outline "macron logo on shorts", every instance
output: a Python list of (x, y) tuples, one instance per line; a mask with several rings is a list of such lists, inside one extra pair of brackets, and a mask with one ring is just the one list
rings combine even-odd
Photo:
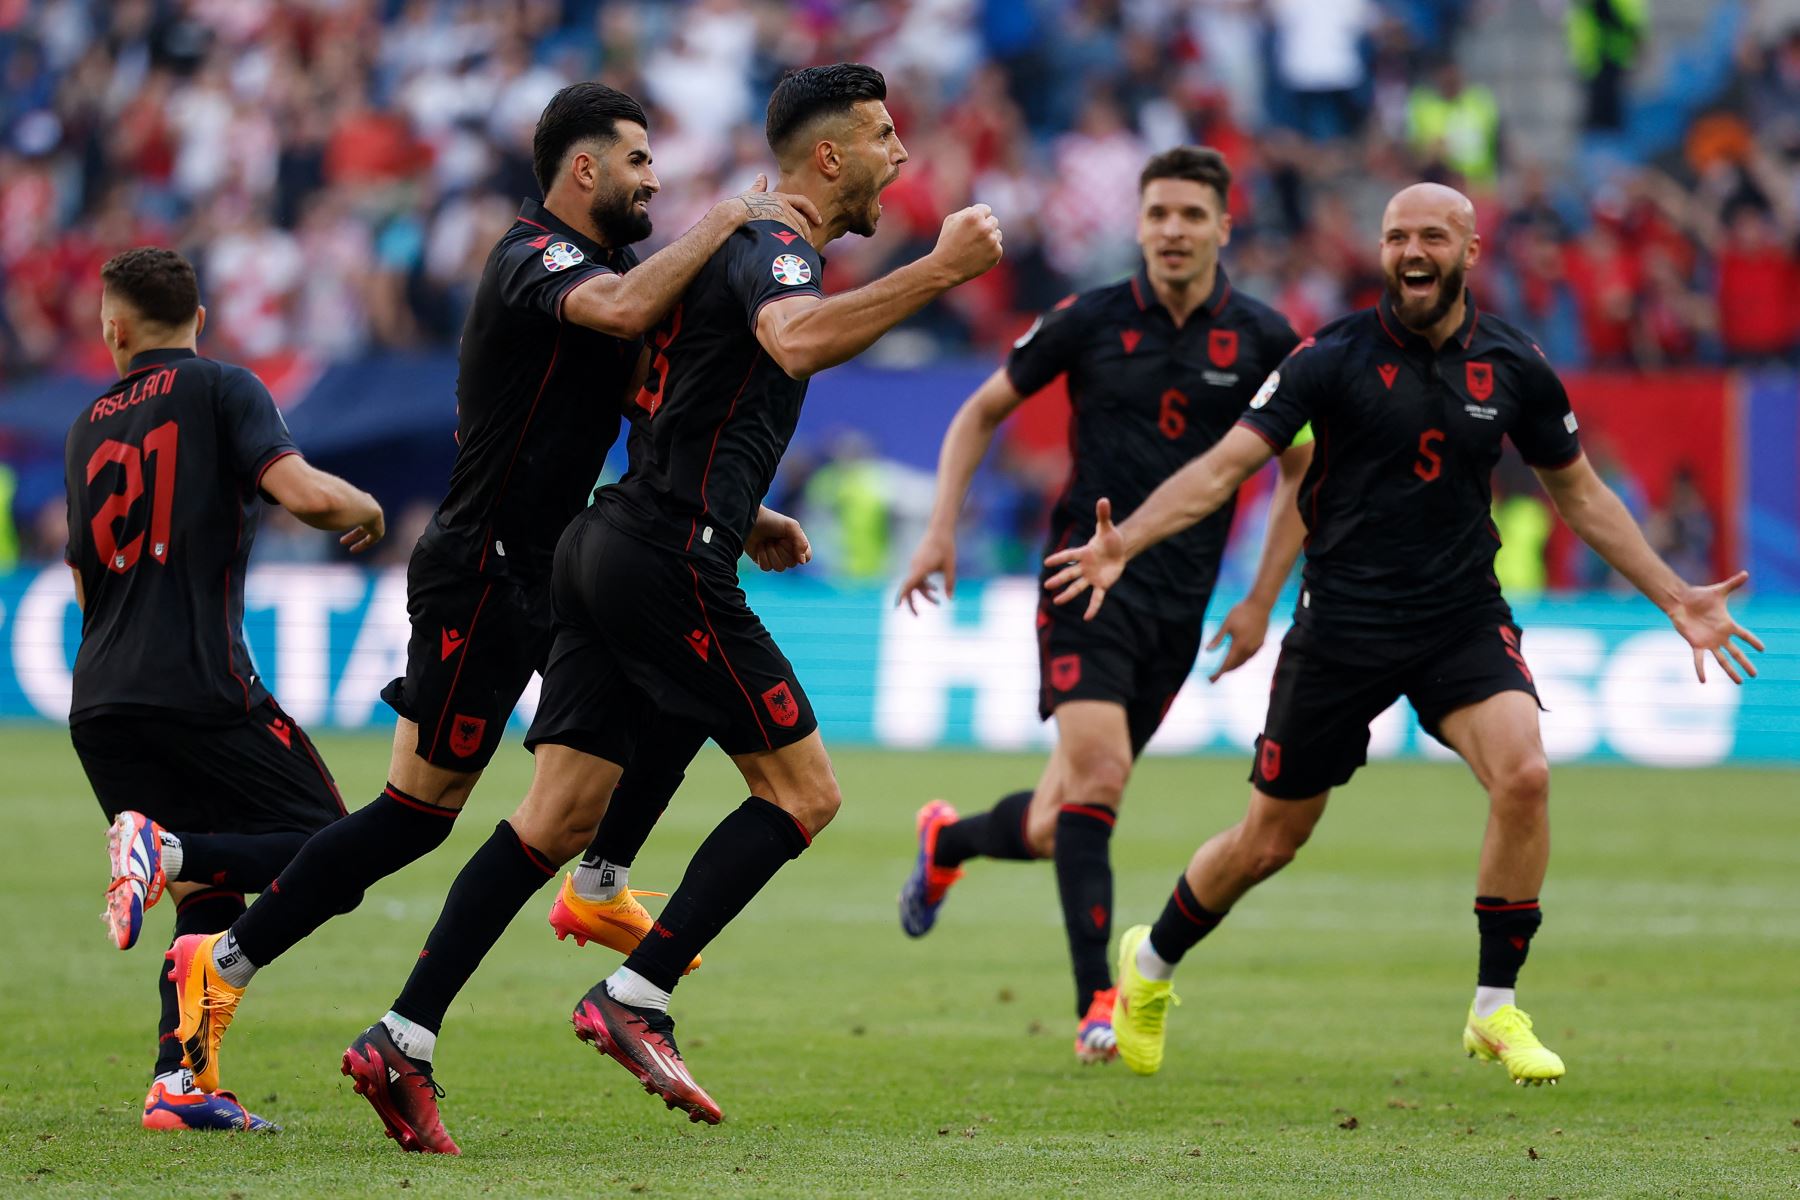
[(446, 660), (454, 653), (461, 648), (466, 636), (458, 631), (444, 627), (441, 632), (441, 659)]

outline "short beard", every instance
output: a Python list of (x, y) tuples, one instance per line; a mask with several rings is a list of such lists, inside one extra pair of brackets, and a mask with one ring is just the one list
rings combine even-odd
[(864, 237), (873, 237), (879, 218), (878, 199), (883, 187), (872, 173), (867, 178), (856, 180), (853, 190), (853, 199), (847, 207), (850, 213), (845, 231)]
[(636, 207), (637, 200), (648, 200), (650, 192), (622, 189), (607, 195), (597, 195), (590, 210), (590, 216), (604, 244), (610, 248), (618, 248), (641, 241), (649, 237), (652, 231), (652, 222), (647, 212), (641, 214)]
[(1466, 271), (1459, 262), (1440, 278), (1438, 297), (1420, 318), (1408, 313), (1406, 307), (1409, 301), (1404, 292), (1397, 272), (1387, 278), (1386, 284), (1392, 307), (1404, 325), (1416, 332), (1423, 332), (1432, 328), (1447, 315), (1464, 291)]

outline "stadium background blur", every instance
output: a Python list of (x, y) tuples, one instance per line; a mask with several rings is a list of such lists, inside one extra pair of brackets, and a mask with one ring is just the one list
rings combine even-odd
[[(834, 246), (826, 284), (850, 288), (929, 246), (944, 212), (978, 199), (1003, 218), (1008, 254), (1000, 268), (925, 311), (856, 363), (820, 377), (770, 503), (805, 520), (820, 553), (804, 579), (750, 583), (772, 626), (804, 621), (820, 657), (798, 663), (840, 739), (890, 744), (1026, 745), (1034, 739), (1027, 608), (1044, 512), (1066, 474), (1066, 401), (1052, 393), (1025, 406), (977, 481), (962, 547), (965, 588), (956, 612), (902, 624), (883, 596), (929, 510), (937, 442), (952, 412), (1040, 308), (1134, 269), (1135, 175), (1148, 153), (1189, 140), (1223, 149), (1237, 173), (1227, 267), (1236, 286), (1276, 304), (1303, 334), (1379, 294), (1375, 227), (1387, 196), (1420, 177), (1455, 183), (1476, 199), (1487, 254), (1472, 280), (1479, 303), (1533, 332), (1570, 382), (1589, 454), (1675, 566), (1691, 579), (1749, 565), (1762, 622), (1799, 623), (1800, 469), (1800, 2), (1669, 0), (964, 0), (624, 3), (595, 0), (13, 0), (0, 4), (0, 571), (0, 715), (56, 716), (78, 627), (65, 593), (61, 436), (109, 368), (97, 335), (98, 265), (119, 249), (149, 241), (178, 247), (197, 265), (210, 315), (202, 352), (252, 365), (268, 380), (309, 458), (375, 491), (391, 514), (380, 576), (336, 564), (333, 544), (272, 509), (259, 542), (249, 630), (261, 664), (296, 717), (320, 724), (365, 725), (396, 653), (398, 568), (441, 491), (453, 452), (454, 344), (483, 256), (530, 193), (529, 134), (544, 101), (566, 81), (595, 76), (645, 100), (662, 193), (653, 206), (659, 245), (770, 165), (761, 132), (762, 100), (786, 66), (853, 58), (882, 67), (910, 155), (876, 238)], [(1524, 466), (1510, 457), (1496, 475), (1501, 577), (1511, 598), (1544, 607), (1533, 665), (1573, 689), (1574, 733), (1562, 756), (1666, 756), (1669, 762), (1800, 757), (1786, 717), (1800, 701), (1777, 680), (1724, 703), (1681, 688), (1679, 645), (1630, 658), (1656, 613), (1605, 598), (1620, 582), (1558, 525)], [(1225, 700), (1195, 699), (1162, 748), (1242, 745)], [(1229, 602), (1251, 569), (1263, 506), (1244, 505), (1220, 600)], [(1621, 734), (1604, 710), (1615, 692), (1677, 712)], [(1391, 752), (1428, 752), (1414, 734), (1393, 733)]]

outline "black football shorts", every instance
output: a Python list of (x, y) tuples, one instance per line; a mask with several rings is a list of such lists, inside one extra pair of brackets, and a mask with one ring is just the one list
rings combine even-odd
[(1059, 705), (1070, 700), (1093, 700), (1117, 703), (1125, 708), (1134, 757), (1144, 749), (1190, 674), (1201, 647), (1204, 606), (1180, 620), (1146, 616), (1122, 603), (1109, 600), (1091, 622), (1084, 619), (1088, 597), (1084, 595), (1065, 605), (1055, 605), (1046, 590), (1041, 596), (1036, 619), (1040, 669), (1040, 717), (1047, 720)]
[(747, 602), (730, 567), (688, 557), (617, 529), (591, 507), (566, 529), (557, 548), (551, 586), (557, 629), (527, 746), (562, 744), (621, 765), (628, 763), (637, 744), (658, 737), (650, 722), (670, 722), (712, 739), (730, 755), (777, 749), (801, 740), (818, 728), (812, 707), (789, 662)]
[(1505, 691), (1521, 691), (1538, 698), (1533, 678), (1522, 654), (1521, 631), (1503, 606), (1446, 627), (1446, 632), (1376, 639), (1332, 637), (1294, 625), (1284, 639), (1275, 672), (1264, 732), (1258, 737), (1250, 781), (1265, 794), (1282, 799), (1306, 799), (1344, 783), (1367, 761), (1370, 723), (1403, 695), (1411, 702), (1425, 731), (1441, 742), (1440, 722), (1450, 713)]
[(407, 571), (407, 606), (411, 626), (405, 676), (390, 681), (381, 696), (398, 714), (419, 726), (417, 755), (433, 765), (460, 772), (475, 772), (487, 766), (504, 736), (507, 723), (533, 672), (543, 669), (553, 634), (548, 589), (543, 583), (523, 584), (502, 576), (487, 576), (451, 563), (422, 544), (414, 548)]
[(247, 714), (222, 724), (195, 722), (183, 714), (148, 711), (104, 713), (85, 718), (70, 727), (71, 740), (101, 807), (110, 821), (122, 810), (138, 810), (172, 831), (235, 833), (316, 832), (345, 814), (334, 780), (306, 733), (270, 698)]

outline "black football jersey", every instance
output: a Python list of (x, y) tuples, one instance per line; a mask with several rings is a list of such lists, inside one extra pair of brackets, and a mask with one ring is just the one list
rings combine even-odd
[[(1129, 516), (1161, 482), (1218, 441), (1235, 424), (1263, 379), (1296, 345), (1298, 338), (1280, 313), (1234, 289), (1220, 267), (1212, 295), (1179, 326), (1155, 296), (1145, 269), (1130, 279), (1071, 297), (1041, 318), (1015, 345), (1005, 368), (1016, 391), (1028, 396), (1065, 373), (1072, 412), (1070, 430), (1071, 476), (1051, 515), (1050, 551), (1085, 543), (1092, 535), (1096, 499), (1110, 498), (1115, 522)], [(1158, 617), (1199, 620), (1214, 585), (1232, 521), (1235, 498), (1215, 514), (1141, 554), (1108, 595), (1110, 600)]]
[(754, 329), (764, 305), (794, 295), (821, 296), (822, 257), (803, 237), (780, 222), (761, 220), (744, 225), (711, 257), (651, 339), (652, 358), (646, 382), (637, 394), (627, 476), (595, 498), (604, 517), (617, 527), (655, 543), (711, 561), (734, 564), (800, 416), (808, 383), (790, 378), (762, 348)]
[(622, 403), (636, 367), (643, 340), (618, 338), (563, 321), (562, 302), (575, 287), (599, 274), (625, 272), (639, 261), (629, 246), (609, 251), (562, 222), (537, 202), (526, 199), (515, 222), (489, 254), (466, 320), (459, 349), (457, 454), (448, 489), (423, 539), (435, 553), (476, 570), (536, 581), (547, 578), (556, 541), (569, 521), (585, 507), (619, 429)]
[(1503, 604), (1492, 561), (1501, 542), (1490, 517), (1492, 473), (1508, 436), (1530, 466), (1553, 469), (1567, 465), (1580, 456), (1576, 419), (1561, 381), (1530, 337), (1467, 300), (1463, 326), (1438, 349), (1400, 324), (1385, 296), (1379, 306), (1340, 318), (1303, 343), (1262, 386), (1241, 422), (1274, 445), (1283, 445), (1304, 422), (1312, 422), (1317, 448), (1298, 500), (1309, 531), (1298, 623), (1313, 629), (1404, 636), (1482, 603)]
[(71, 720), (107, 712), (149, 709), (172, 711), (196, 720), (225, 720), (245, 713), (268, 698), (242, 636), (245, 568), (260, 517), (259, 482), (273, 462), (297, 450), (267, 389), (250, 371), (175, 348), (145, 352), (132, 359), (129, 372), (77, 416), (66, 439), (65, 464), (69, 534), (65, 558), (79, 573), (85, 598), (81, 642), (74, 669)]

